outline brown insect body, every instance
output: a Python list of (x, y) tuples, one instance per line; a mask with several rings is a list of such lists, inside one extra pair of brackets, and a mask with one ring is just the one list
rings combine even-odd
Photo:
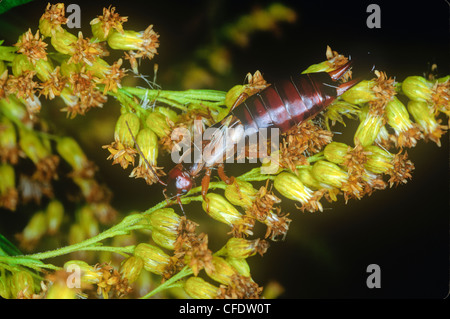
[[(229, 114), (220, 122), (212, 126), (217, 128), (232, 127), (244, 133), (233, 138), (237, 139), (246, 138), (262, 129), (278, 128), (283, 133), (320, 113), (339, 96), (360, 81), (356, 79), (340, 84), (336, 82), (351, 68), (352, 60), (346, 64), (335, 71), (303, 74), (281, 82), (275, 83), (242, 101), (241, 97), (239, 97)], [(232, 178), (228, 178), (223, 171), (223, 163), (226, 156), (232, 156), (234, 152), (226, 153), (227, 149), (219, 147), (219, 151), (216, 150), (216, 155), (205, 161), (193, 163), (179, 163), (168, 173), (167, 187), (165, 191), (170, 198), (175, 197), (180, 204), (180, 196), (187, 193), (195, 184), (195, 180), (204, 170), (205, 174), (202, 181), (202, 196), (206, 196), (212, 167), (219, 166), (219, 176), (228, 183), (232, 183)], [(210, 142), (203, 146), (203, 150), (215, 150), (218, 138), (213, 137)]]

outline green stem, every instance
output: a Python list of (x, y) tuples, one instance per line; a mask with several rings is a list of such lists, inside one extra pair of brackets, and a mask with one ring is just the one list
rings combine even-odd
[(178, 285), (177, 281), (185, 277), (193, 274), (193, 273), (192, 269), (187, 266), (185, 266), (182, 270), (172, 277), (145, 295), (140, 298), (141, 299), (147, 299), (164, 290), (167, 289), (171, 288)]

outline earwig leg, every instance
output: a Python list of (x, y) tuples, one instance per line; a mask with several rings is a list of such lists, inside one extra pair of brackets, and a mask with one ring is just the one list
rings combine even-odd
[(244, 92), (239, 95), (239, 96), (233, 104), (231, 108), (230, 107), (230, 112), (234, 110), (234, 108), (240, 104), (246, 99), (250, 96), (246, 93)]
[(180, 196), (175, 196), (177, 197), (177, 201), (179, 205), (184, 216), (186, 217), (186, 216), (181, 200)]
[(202, 179), (202, 180), (201, 184), (202, 188), (201, 192), (203, 200), (206, 202), (206, 210), (209, 211), (209, 201), (206, 197), (209, 186), (211, 174), (211, 170), (209, 168), (207, 169), (206, 170), (205, 175)]
[(225, 174), (224, 167), (223, 163), (218, 165), (218, 174), (221, 179), (228, 185), (232, 184), (234, 181), (234, 177), (229, 177)]

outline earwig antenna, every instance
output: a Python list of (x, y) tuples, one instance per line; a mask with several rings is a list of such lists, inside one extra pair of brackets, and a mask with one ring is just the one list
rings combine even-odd
[(155, 171), (147, 160), (139, 146), (131, 130), (127, 121), (125, 121), (126, 124), (130, 134), (131, 135), (133, 140), (140, 155), (144, 160), (146, 164), (150, 170), (157, 179), (157, 180), (161, 185), (166, 186), (168, 185), (162, 181), (156, 173), (156, 171)]

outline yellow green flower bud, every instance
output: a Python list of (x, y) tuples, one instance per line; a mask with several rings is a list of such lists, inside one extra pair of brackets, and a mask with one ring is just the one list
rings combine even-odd
[(231, 284), (233, 276), (237, 274), (237, 271), (223, 258), (217, 256), (213, 256), (211, 262), (213, 267), (206, 267), (205, 270), (208, 276), (212, 279), (222, 284), (227, 285)]
[(246, 259), (244, 258), (235, 258), (227, 257), (226, 260), (239, 274), (246, 277), (250, 277), (251, 275), (250, 271), (250, 267)]
[(320, 183), (324, 183), (337, 188), (341, 188), (344, 182), (348, 181), (348, 174), (344, 171), (337, 165), (333, 163), (323, 160), (321, 160), (316, 162), (313, 166), (313, 171), (314, 176)]
[(177, 238), (177, 236), (169, 235), (156, 231), (152, 231), (151, 237), (156, 244), (162, 247), (170, 250), (174, 250), (175, 249), (175, 245)]
[[(139, 132), (140, 126), (140, 122), (139, 118), (136, 114), (132, 113), (125, 113), (120, 115), (116, 123), (114, 135), (115, 139), (119, 141), (126, 146), (130, 147), (134, 145), (133, 137), (134, 135), (135, 139)], [(132, 134), (133, 135), (129, 134), (131, 129)], [(142, 148), (142, 145), (138, 145)], [(129, 125), (130, 131), (128, 128)], [(128, 127), (127, 125), (128, 122)]]
[(42, 159), (50, 155), (50, 150), (45, 147), (43, 142), (40, 139), (33, 131), (26, 129), (20, 129), (20, 137), (19, 144), (21, 148), (27, 156), (29, 158), (36, 164)]
[(16, 119), (23, 122), (28, 122), (29, 118), (28, 112), (24, 104), (23, 104), (17, 99), (13, 96), (9, 95), (7, 99), (0, 99), (0, 105), (3, 113), (11, 119)]
[(0, 76), (4, 74), (3, 73), (7, 70), (7, 68), (5, 64), (1, 59), (0, 61)]
[(155, 109), (154, 110), (164, 115), (171, 121), (175, 124), (178, 120), (178, 114), (173, 110), (167, 107), (155, 107)]
[(375, 145), (371, 145), (364, 148), (365, 152), (366, 151), (371, 153), (367, 155), (367, 160), (364, 166), (366, 169), (376, 174), (380, 174), (385, 173), (389, 170), (393, 168), (392, 161), (394, 157), (391, 153)]
[(54, 67), (50, 59), (44, 60), (45, 59), (40, 59), (36, 61), (36, 63), (35, 68), (37, 77), (42, 81), (44, 82), (50, 79), (51, 77), (52, 72), (54, 71)]
[(77, 212), (77, 216), (79, 223), (79, 224), (82, 228), (84, 233), (86, 234), (88, 238), (95, 236), (99, 233), (99, 225), (97, 220), (94, 215), (94, 211), (92, 209), (89, 205), (85, 205)]
[(139, 257), (134, 256), (130, 256), (122, 262), (120, 269), (120, 273), (122, 277), (127, 279), (129, 284), (135, 282), (138, 278), (144, 266), (144, 261)]
[(407, 108), (413, 117), (415, 121), (425, 133), (430, 134), (436, 130), (440, 126), (436, 119), (432, 109), (427, 102), (415, 101), (408, 101)]
[(313, 190), (317, 190), (323, 187), (320, 184), (315, 178), (312, 172), (312, 166), (308, 166), (308, 167), (301, 168), (297, 170), (297, 175), (300, 180), (304, 185)]
[(341, 95), (343, 100), (352, 104), (362, 105), (363, 104), (376, 99), (375, 94), (372, 89), (374, 85), (374, 81), (363, 80)]
[(55, 32), (51, 35), (51, 43), (55, 50), (61, 53), (71, 55), (75, 53), (75, 48), (74, 44), (77, 42), (78, 38), (74, 35), (67, 31), (68, 30), (63, 29), (63, 31), (59, 31)]
[(32, 276), (29, 272), (25, 271), (17, 271), (10, 277), (9, 284), (12, 298), (16, 299), (17, 298), (22, 296), (27, 299), (31, 298), (35, 292), (34, 281)]
[(161, 113), (157, 112), (150, 112), (146, 119), (146, 123), (147, 127), (151, 129), (159, 138), (161, 138), (170, 134), (170, 127), (168, 123), (167, 124), (167, 119), (165, 115)]
[(176, 214), (172, 208), (163, 208), (155, 211), (147, 218), (153, 230), (159, 232), (168, 236), (178, 236), (178, 230), (181, 221), (181, 217), (177, 214)]
[(364, 147), (373, 144), (377, 138), (383, 125), (383, 117), (373, 114), (369, 113), (365, 116), (361, 116), (361, 121), (359, 125), (355, 134), (354, 139), (355, 144), (358, 144), (358, 142)]
[(107, 40), (108, 44), (112, 49), (117, 50), (141, 50), (142, 46), (143, 38), (143, 32), (138, 32), (130, 30), (125, 30), (121, 33), (114, 29), (110, 31)]
[(47, 231), (47, 219), (45, 214), (43, 211), (39, 211), (33, 215), (25, 227), (22, 233), (22, 241), (25, 243), (34, 243), (38, 241)]
[(227, 112), (233, 106), (235, 102), (239, 97), (245, 90), (245, 86), (243, 85), (236, 85), (230, 89), (227, 93), (225, 99), (225, 104), (227, 108)]
[(68, 238), (68, 242), (70, 245), (77, 244), (88, 238), (84, 232), (83, 228), (78, 224), (72, 224), (69, 229)]
[(67, 272), (72, 273), (76, 271), (80, 271), (81, 279), (83, 283), (91, 284), (95, 284), (99, 283), (102, 277), (102, 273), (94, 267), (90, 265), (84, 261), (78, 260), (73, 260), (66, 262), (63, 267)]
[(332, 70), (331, 66), (332, 64), (327, 60), (316, 64), (310, 65), (307, 69), (302, 72), (302, 74), (310, 73), (323, 72), (328, 72)]
[(212, 299), (217, 296), (219, 292), (219, 288), (207, 282), (203, 279), (199, 277), (193, 277), (188, 278), (184, 284), (184, 290), (191, 298), (196, 299)]
[(2, 272), (0, 275), (0, 297), (5, 299), (9, 299), (11, 294), (11, 290), (9, 284), (10, 278), (9, 278), (5, 275), (3, 271)]
[(73, 74), (78, 73), (81, 71), (81, 64), (79, 63), (68, 63), (68, 60), (65, 60), (61, 63), (60, 68), (60, 72), (62, 76), (69, 77)]
[(295, 174), (287, 172), (283, 172), (276, 176), (274, 182), (274, 186), (277, 191), (285, 197), (294, 200), (301, 202), (303, 204), (307, 203), (311, 199), (313, 192), (309, 188), (304, 185), (301, 181)]
[(402, 102), (395, 96), (385, 107), (385, 115), (387, 119), (388, 124), (398, 133), (407, 131), (408, 129), (412, 128), (412, 123), (409, 118), (409, 114), (406, 108)]
[(155, 274), (159, 275), (163, 274), (167, 266), (170, 262), (170, 256), (163, 252), (163, 250), (155, 246), (148, 244), (142, 243), (137, 245), (134, 252), (134, 256), (142, 258), (144, 262), (144, 268), (148, 271)]
[(227, 242), (225, 246), (225, 251), (226, 255), (232, 258), (246, 258), (254, 255), (258, 253), (264, 254), (268, 247), (267, 241), (261, 241), (259, 238), (254, 240), (248, 240), (244, 238), (231, 237)]
[(86, 65), (86, 70), (89, 71), (93, 72), (93, 76), (97, 77), (100, 79), (104, 79), (108, 74), (111, 68), (111, 66), (104, 60), (100, 58), (96, 58), (94, 62), (90, 65)]
[(51, 299), (49, 300), (60, 299), (77, 299), (77, 291), (74, 289), (69, 287), (65, 281), (61, 280), (56, 280), (56, 281), (52, 283), (48, 289), (47, 293), (45, 295), (45, 299)]
[(424, 102), (430, 100), (432, 93), (433, 83), (420, 76), (408, 76), (402, 83), (402, 90), (405, 95), (410, 99), (416, 101), (420, 101)]
[(70, 137), (62, 137), (57, 140), (56, 149), (59, 155), (75, 170), (79, 170), (83, 169), (88, 162), (88, 159), (79, 145), (76, 140)]
[(48, 226), (48, 233), (50, 234), (54, 234), (58, 231), (63, 219), (64, 215), (64, 208), (61, 202), (60, 201), (55, 199), (51, 201), (48, 205), (46, 209), (46, 215)]
[(17, 54), (14, 59), (12, 63), (12, 72), (14, 76), (18, 76), (22, 75), (25, 71), (34, 71), (34, 67), (32, 64), (25, 55), (21, 54)]
[[(143, 154), (150, 164), (156, 165), (158, 156), (158, 139), (155, 133), (151, 129), (145, 128), (140, 131), (137, 136), (136, 140)], [(139, 166), (145, 165), (143, 160), (144, 159), (140, 158)]]
[(99, 20), (98, 22), (94, 23), (91, 22), (91, 29), (94, 40), (95, 39), (101, 42), (106, 41), (109, 33), (110, 33), (110, 29), (108, 28), (104, 29), (104, 22)]
[(226, 224), (232, 226), (240, 223), (242, 219), (242, 216), (236, 208), (222, 196), (218, 194), (209, 192), (206, 196), (207, 200), (202, 202), (202, 206), (204, 210), (209, 216), (218, 221)]
[[(65, 24), (66, 20), (64, 17), (65, 12), (64, 3), (58, 3), (51, 6), (52, 12), (57, 13), (50, 16), (43, 15), (39, 21), (39, 29), (41, 33), (46, 37), (50, 37), (54, 32), (59, 32), (63, 30), (60, 24)], [(50, 9), (50, 6), (47, 8)]]
[(329, 161), (337, 164), (341, 164), (345, 162), (345, 157), (348, 153), (349, 150), (349, 146), (347, 144), (338, 142), (330, 142), (324, 149), (324, 154), (325, 158)]
[(227, 199), (233, 204), (247, 209), (253, 206), (253, 202), (256, 198), (257, 190), (253, 188), (252, 184), (248, 182), (235, 179), (233, 183), (226, 186), (224, 194)]
[(13, 166), (12, 166), (8, 164), (0, 164), (0, 195), (4, 195), (9, 189), (15, 188), (15, 172)]

